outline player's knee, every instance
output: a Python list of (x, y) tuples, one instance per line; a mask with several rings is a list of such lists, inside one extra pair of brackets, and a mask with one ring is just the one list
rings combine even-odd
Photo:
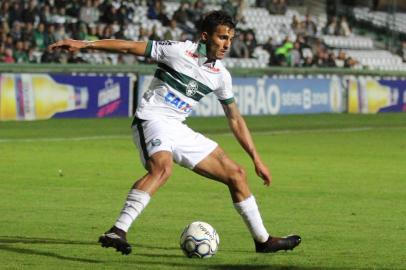
[(163, 183), (171, 176), (172, 172), (172, 165), (170, 164), (164, 164), (166, 165), (159, 166), (152, 169), (150, 173), (159, 181)]
[(240, 186), (246, 185), (246, 173), (244, 169), (242, 167), (238, 166), (229, 173), (228, 185), (235, 188), (242, 187)]

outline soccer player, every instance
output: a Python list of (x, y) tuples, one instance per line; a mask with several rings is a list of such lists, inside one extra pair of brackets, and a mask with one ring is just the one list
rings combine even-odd
[(93, 41), (63, 40), (49, 46), (50, 50), (58, 48), (74, 51), (81, 49), (92, 49), (134, 54), (138, 56), (150, 57), (158, 63), (154, 78), (145, 92), (137, 109), (132, 123), (133, 139), (139, 150), (140, 156), (147, 173), (134, 184), (128, 195), (120, 214), (113, 227), (99, 237), (99, 241), (103, 247), (112, 247), (124, 254), (129, 254), (132, 249), (126, 239), (126, 235), (131, 225), (147, 205), (154, 193), (167, 181), (171, 174), (173, 162), (190, 169), (198, 174), (218, 181), (228, 186), (235, 209), (240, 214), (253, 238), (256, 251), (262, 253), (293, 249), (302, 241), (299, 235), (281, 237), (270, 236), (264, 225), (254, 197), (249, 188), (245, 172), (237, 163), (230, 159), (218, 144), (205, 136), (192, 130), (183, 122), (200, 99), (213, 92), (222, 105), (231, 130), (240, 144), (253, 161), (257, 175), (261, 178), (266, 186), (271, 185), (271, 175), (256, 149), (249, 131), (233, 97), (231, 76), (221, 62), (230, 48), (235, 29), (235, 24), (229, 15), (222, 11), (213, 11), (205, 16), (201, 24), (200, 39), (197, 43), (189, 41), (184, 42), (168, 41), (147, 41), (101, 40)]

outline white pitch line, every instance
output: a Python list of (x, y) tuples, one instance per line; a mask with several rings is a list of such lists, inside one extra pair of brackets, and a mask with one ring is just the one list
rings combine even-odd
[(128, 139), (132, 137), (129, 134), (128, 136), (122, 135), (103, 135), (101, 136), (92, 136), (72, 137), (64, 137), (44, 138), (26, 138), (6, 139), (0, 139), (0, 143), (19, 142), (52, 142), (71, 141), (84, 141), (95, 140), (116, 139)]
[[(323, 129), (312, 129), (292, 130), (292, 129), (272, 131), (260, 131), (252, 132), (253, 135), (271, 135), (292, 134), (315, 133), (338, 133), (359, 132), (377, 129), (406, 129), (406, 127), (362, 127), (358, 128), (345, 128)], [(43, 138), (18, 138), (14, 139), (10, 138), (4, 139), (0, 139), (0, 143), (5, 143), (28, 142), (52, 142), (75, 141), (89, 141), (93, 140), (124, 139), (131, 139), (131, 135), (103, 135), (99, 136), (92, 136), (70, 137), (65, 137)], [(215, 136), (230, 136), (234, 135), (230, 132), (218, 133), (210, 133), (210, 135)]]

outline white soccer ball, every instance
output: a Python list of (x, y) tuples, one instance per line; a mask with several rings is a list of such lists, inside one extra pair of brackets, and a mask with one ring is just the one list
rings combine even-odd
[(180, 238), (180, 246), (183, 252), (187, 257), (192, 258), (207, 258), (211, 257), (216, 254), (219, 244), (220, 240), (218, 235), (215, 229), (209, 224), (205, 222), (199, 221), (195, 221), (187, 226), (183, 231)]

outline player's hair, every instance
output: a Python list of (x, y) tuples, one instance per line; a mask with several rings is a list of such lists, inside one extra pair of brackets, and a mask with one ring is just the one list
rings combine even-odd
[(199, 24), (199, 29), (201, 33), (204, 32), (211, 34), (216, 30), (217, 26), (222, 25), (228, 26), (232, 29), (236, 29), (236, 24), (233, 20), (231, 16), (227, 13), (221, 10), (217, 10), (219, 11), (213, 11), (208, 13), (203, 16), (203, 18)]

